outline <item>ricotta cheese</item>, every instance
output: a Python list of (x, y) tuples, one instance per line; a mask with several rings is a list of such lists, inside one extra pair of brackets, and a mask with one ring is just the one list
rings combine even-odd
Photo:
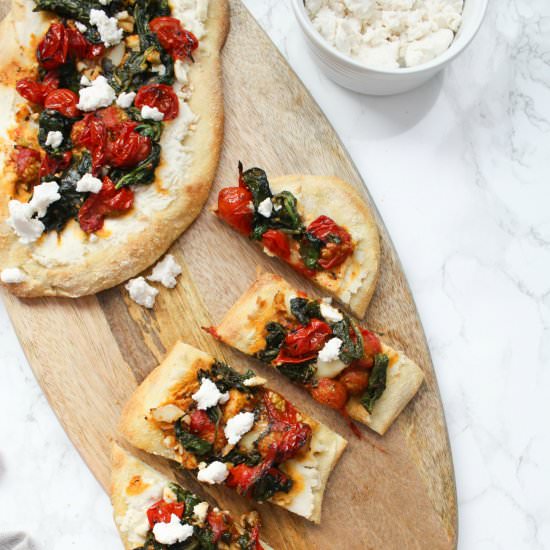
[(228, 476), (229, 472), (227, 466), (223, 463), (219, 461), (215, 461), (206, 466), (203, 462), (203, 467), (199, 469), (198, 473), (197, 478), (200, 482), (204, 482), (211, 485), (223, 483)]
[(106, 47), (110, 47), (119, 43), (120, 43), (123, 37), (124, 33), (123, 29), (118, 27), (118, 21), (116, 17), (108, 17), (105, 11), (91, 8), (89, 18), (90, 24), (96, 26), (102, 41)]
[(272, 201), (270, 197), (269, 197), (260, 202), (258, 206), (258, 211), (262, 216), (266, 218), (270, 218), (272, 214), (273, 209), (273, 205)]
[(173, 255), (169, 254), (164, 257), (164, 259), (157, 263), (153, 269), (152, 273), (146, 278), (149, 280), (155, 282), (159, 282), (168, 288), (174, 288), (177, 283), (176, 277), (182, 273), (182, 268), (176, 261)]
[(197, 403), (197, 408), (200, 410), (205, 410), (218, 404), (219, 403), (226, 403), (229, 398), (229, 393), (221, 393), (214, 382), (208, 378), (202, 378), (199, 390), (192, 395), (192, 399)]
[(463, 0), (305, 0), (306, 8), (315, 28), (329, 43), (342, 53), (369, 67), (384, 69), (415, 66), (430, 61), (448, 49), (461, 23), (463, 6)]
[(116, 104), (120, 107), (124, 109), (129, 108), (133, 103), (136, 96), (136, 92), (122, 92), (118, 97), (116, 101)]
[(341, 312), (326, 302), (322, 301), (320, 304), (320, 308), (321, 314), (327, 322), (331, 323), (335, 323), (343, 320), (343, 316)]
[(250, 431), (254, 424), (255, 417), (252, 412), (240, 412), (228, 420), (224, 430), (225, 435), (230, 445), (236, 445), (244, 435)]
[(158, 295), (159, 291), (147, 283), (143, 277), (139, 277), (134, 279), (129, 280), (125, 287), (129, 294), (131, 299), (141, 306), (151, 309), (155, 305), (156, 296)]
[(156, 523), (153, 528), (153, 534), (157, 542), (163, 544), (170, 545), (187, 540), (193, 533), (193, 527), (188, 524), (182, 524), (177, 515), (172, 514), (169, 523)]
[(76, 186), (76, 190), (79, 192), (86, 192), (97, 193), (101, 190), (103, 185), (101, 180), (95, 177), (90, 173), (86, 173), (79, 179)]
[(49, 131), (46, 138), (45, 142), (45, 146), (49, 146), (53, 148), (53, 149), (57, 149), (62, 143), (64, 138), (63, 139), (63, 135), (61, 131)]
[(330, 362), (336, 359), (338, 359), (338, 355), (343, 342), (339, 337), (333, 337), (325, 343), (324, 347), (320, 350), (318, 356), (318, 360), (322, 362)]
[(27, 278), (24, 272), (20, 269), (16, 267), (6, 268), (1, 271), (0, 275), (0, 279), (3, 283), (10, 284), (16, 284), (24, 282)]
[(141, 117), (144, 119), (150, 119), (156, 121), (162, 121), (164, 118), (164, 114), (156, 107), (151, 107), (147, 105), (143, 105), (141, 112)]
[(89, 112), (94, 111), (100, 108), (107, 107), (113, 103), (116, 98), (116, 94), (114, 90), (109, 84), (107, 80), (104, 76), (101, 75), (92, 81), (90, 85), (79, 90), (79, 102), (76, 107), (85, 112)]

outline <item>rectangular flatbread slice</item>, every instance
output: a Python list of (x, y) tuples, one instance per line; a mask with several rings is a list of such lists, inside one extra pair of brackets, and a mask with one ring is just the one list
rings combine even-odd
[[(125, 550), (167, 550), (171, 548), (181, 548), (180, 543), (186, 543), (185, 548), (202, 548), (237, 550), (244, 548), (239, 542), (245, 542), (250, 550), (271, 550), (270, 546), (260, 541), (259, 537), (261, 524), (259, 516), (256, 512), (245, 514), (238, 521), (233, 519), (228, 512), (217, 509), (177, 483), (172, 473), (164, 474), (144, 463), (115, 443), (112, 450), (111, 499), (114, 511), (114, 519), (124, 546)], [(223, 532), (219, 530), (221, 525)]]
[(198, 480), (208, 484), (224, 484), (258, 501), (270, 501), (314, 522), (320, 523), (323, 496), (329, 476), (348, 443), (327, 427), (302, 413), (279, 394), (264, 386), (265, 380), (255, 375), (253, 371), (241, 374), (207, 354), (180, 341), (156, 369), (152, 371), (131, 397), (122, 413), (119, 426), (120, 433), (133, 445), (143, 450), (178, 462), (186, 469), (196, 472)]
[(358, 325), (353, 319), (327, 301), (311, 299), (277, 275), (263, 273), (226, 314), (220, 325), (209, 331), (223, 342), (276, 368), (291, 380), (305, 387), (316, 400), (365, 424), (380, 434), (384, 434), (418, 390), (424, 378), (422, 371), (416, 364), (402, 353), (381, 342), (375, 334)]

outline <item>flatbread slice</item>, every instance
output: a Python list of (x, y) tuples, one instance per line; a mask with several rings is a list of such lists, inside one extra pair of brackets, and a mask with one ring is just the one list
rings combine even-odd
[[(172, 514), (176, 515), (183, 527), (176, 526), (176, 531), (181, 530), (181, 536), (186, 536), (185, 542), (191, 543), (203, 540), (212, 542), (211, 548), (222, 548), (232, 550), (240, 550), (239, 537), (245, 537), (253, 550), (270, 549), (271, 547), (259, 540), (260, 520), (259, 515), (255, 512), (243, 515), (239, 521), (233, 520), (228, 512), (222, 512), (177, 483), (171, 472), (164, 474), (146, 464), (115, 443), (112, 449), (111, 501), (113, 506), (115, 522), (124, 546), (125, 550), (154, 550), (174, 547), (168, 544), (160, 544), (156, 538), (166, 541), (166, 527), (158, 528), (154, 531), (147, 513), (158, 523), (169, 523)], [(212, 526), (218, 524), (220, 520), (224, 521), (229, 542), (214, 541)]]
[[(80, 222), (81, 202), (92, 196), (92, 192), (77, 193), (73, 180), (65, 174), (70, 167), (80, 171), (81, 149), (72, 147), (72, 166), (43, 178), (61, 183), (67, 181), (62, 199), (47, 205), (46, 217), (37, 218), (45, 212), (34, 211), (33, 220), (44, 222), (45, 232), (27, 242), (13, 228), (13, 212), (8, 211), (8, 203), (13, 199), (25, 204), (33, 195), (32, 187), (37, 181), (23, 182), (14, 159), (14, 146), (28, 148), (45, 159), (45, 151), (57, 152), (39, 145), (37, 118), (43, 107), (27, 102), (16, 90), (16, 82), (24, 78), (35, 80), (40, 77), (35, 53), (37, 44), (51, 24), (62, 20), (48, 12), (35, 12), (33, 0), (13, 0), (11, 10), (0, 26), (0, 48), (3, 53), (0, 69), (0, 99), (3, 109), (0, 126), (0, 272), (5, 272), (0, 279), (12, 293), (23, 297), (52, 296), (76, 297), (91, 294), (116, 285), (134, 276), (156, 261), (199, 214), (206, 200), (217, 168), (223, 135), (223, 105), (220, 54), (228, 29), (228, 0), (170, 0), (171, 16), (177, 19), (198, 38), (200, 44), (189, 59), (175, 61), (175, 82), (171, 87), (177, 97), (179, 113), (175, 119), (162, 121), (160, 162), (154, 173), (152, 183), (127, 185), (134, 195), (132, 206), (122, 214), (115, 213), (129, 207), (118, 203), (107, 216), (101, 230), (83, 229)], [(114, 58), (116, 68), (141, 46), (135, 32), (134, 9), (141, 3), (123, 0), (123, 4), (105, 2), (100, 8), (109, 12), (121, 8), (129, 13), (126, 19), (118, 13), (113, 14), (125, 28), (134, 28), (132, 32), (124, 31), (124, 41), (108, 49), (103, 57)], [(153, 55), (146, 54), (149, 83), (166, 77), (166, 66)], [(99, 63), (78, 60), (78, 77), (85, 76), (90, 82), (102, 75)], [(76, 32), (76, 22), (83, 28), (96, 30), (90, 22), (83, 23), (69, 17), (63, 19), (65, 27)], [(110, 177), (117, 186), (122, 172), (107, 168)], [(116, 111), (139, 120), (139, 113), (131, 115), (135, 105)], [(73, 203), (78, 210), (65, 220), (59, 220)], [(88, 84), (71, 84), (78, 94)], [(139, 91), (140, 87), (131, 85), (124, 93)], [(41, 4), (49, 6), (63, 3), (40, 0)], [(147, 119), (152, 125), (148, 137), (156, 131), (153, 119)], [(120, 109), (114, 101), (108, 109)], [(103, 169), (94, 174), (103, 179)], [(69, 142), (67, 134), (60, 147)], [(89, 113), (79, 112), (78, 120)], [(34, 222), (22, 220), (24, 227)], [(78, 8), (78, 3), (66, 2)]]
[[(254, 283), (232, 307), (218, 326), (209, 331), (221, 341), (276, 368), (293, 381), (302, 385), (320, 402), (347, 414), (380, 434), (384, 434), (418, 390), (424, 378), (422, 371), (416, 364), (402, 353), (381, 342), (375, 334), (359, 326), (343, 312), (326, 301), (315, 300), (296, 290), (280, 276), (263, 272)], [(297, 339), (302, 347), (296, 348)], [(357, 344), (359, 337), (363, 344)]]
[(217, 215), (236, 229), (261, 245), (266, 254), (278, 257), (317, 284), (321, 289), (337, 299), (359, 317), (363, 317), (374, 292), (379, 274), (380, 254), (379, 234), (372, 212), (358, 192), (348, 183), (337, 177), (306, 175), (291, 175), (278, 177), (268, 181), (265, 172), (257, 167), (241, 173), (239, 187), (221, 189), (218, 199)]
[(242, 375), (205, 353), (182, 342), (178, 342), (163, 361), (141, 384), (124, 407), (119, 424), (120, 433), (136, 447), (178, 462), (185, 468), (197, 472), (198, 480), (210, 484), (223, 483), (259, 501), (268, 500), (316, 523), (320, 522), (323, 496), (330, 474), (348, 443), (324, 425), (298, 411), (281, 396), (264, 386), (265, 381), (250, 371)]

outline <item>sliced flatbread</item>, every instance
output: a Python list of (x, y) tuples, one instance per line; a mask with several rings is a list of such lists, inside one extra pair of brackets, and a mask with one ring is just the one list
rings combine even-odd
[[(16, 176), (14, 164), (10, 159), (14, 145), (13, 131), (25, 101), (15, 90), (16, 81), (25, 76), (34, 77), (37, 67), (35, 52), (37, 38), (44, 34), (53, 18), (43, 12), (33, 12), (33, 0), (13, 0), (11, 10), (0, 26), (0, 48), (3, 53), (0, 69), (0, 101), (3, 106), (0, 128), (0, 269), (17, 268), (22, 272), (21, 281), (5, 285), (14, 294), (25, 297), (56, 296), (76, 297), (94, 293), (121, 283), (140, 272), (157, 260), (199, 214), (206, 200), (217, 168), (223, 135), (223, 105), (220, 54), (228, 28), (228, 0), (170, 0), (172, 15), (182, 20), (185, 26), (200, 38), (200, 46), (194, 53), (195, 63), (188, 62), (186, 83), (176, 80), (174, 90), (186, 89), (186, 93), (179, 95), (179, 116), (166, 123), (160, 143), (162, 148), (160, 164), (156, 170), (153, 184), (134, 186), (135, 198), (133, 208), (123, 216), (106, 218), (104, 227), (92, 238), (82, 230), (75, 220), (70, 220), (60, 234), (53, 229), (31, 244), (23, 244), (6, 221), (9, 217), (8, 203), (13, 197), (25, 201), (27, 197), (16, 190)], [(37, 125), (29, 122), (29, 146), (39, 148), (35, 142)]]
[[(195, 404), (190, 396), (200, 388), (199, 371), (210, 371), (216, 360), (209, 355), (180, 341), (174, 347), (160, 365), (150, 373), (128, 401), (121, 415), (119, 431), (133, 445), (146, 451), (178, 462), (188, 469), (196, 470), (199, 460), (189, 452), (185, 452), (170, 433), (162, 429), (157, 421), (156, 411), (163, 410), (166, 404), (176, 404), (186, 412)], [(348, 443), (329, 428), (299, 412), (300, 421), (310, 426), (312, 435), (308, 446), (301, 449), (297, 455), (278, 466), (293, 483), (289, 492), (278, 491), (268, 500), (319, 524), (324, 493), (330, 474)], [(245, 453), (254, 449), (254, 438), (264, 437), (264, 426), (255, 421), (254, 428), (239, 441), (238, 449)], [(232, 417), (230, 409), (236, 412), (243, 393), (232, 389), (230, 402), (223, 406), (222, 418)], [(253, 391), (270, 392), (261, 385), (252, 387)]]
[[(286, 315), (290, 310), (290, 299), (298, 297), (298, 291), (280, 276), (263, 272), (253, 284), (230, 309), (214, 332), (221, 341), (253, 357), (266, 348), (266, 325), (278, 318), (281, 314)], [(375, 403), (371, 414), (362, 406), (358, 398), (352, 396), (345, 407), (352, 418), (365, 424), (378, 433), (384, 434), (403, 409), (416, 393), (422, 383), (424, 376), (421, 369), (402, 353), (382, 343), (382, 353), (388, 354), (389, 362), (386, 380), (386, 387), (382, 395)]]

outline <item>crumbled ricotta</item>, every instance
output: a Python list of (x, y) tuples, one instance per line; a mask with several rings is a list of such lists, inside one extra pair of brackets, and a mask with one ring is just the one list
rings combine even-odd
[(16, 267), (6, 268), (1, 271), (0, 275), (0, 279), (3, 283), (10, 284), (16, 284), (24, 282), (27, 278), (24, 272), (20, 269)]
[(133, 103), (136, 96), (136, 92), (122, 92), (118, 97), (116, 101), (116, 104), (120, 107), (124, 109), (129, 108)]
[(258, 213), (262, 215), (262, 216), (266, 218), (270, 218), (272, 214), (273, 208), (273, 204), (270, 197), (268, 197), (259, 203), (258, 208)]
[(199, 390), (192, 395), (192, 399), (197, 402), (197, 408), (200, 410), (205, 410), (218, 404), (219, 403), (226, 403), (229, 398), (229, 393), (221, 393), (214, 382), (208, 378), (202, 378)]
[(97, 193), (101, 190), (103, 185), (101, 180), (95, 177), (90, 173), (86, 173), (79, 179), (76, 186), (76, 190), (79, 192), (86, 192)]
[(28, 203), (23, 203), (17, 200), (10, 200), (8, 207), (10, 216), (7, 220), (8, 224), (19, 237), (20, 242), (24, 244), (28, 244), (36, 241), (42, 234), (45, 228), (44, 224), (37, 219), (33, 218), (35, 212), (32, 206)]
[(318, 360), (324, 362), (330, 362), (336, 359), (338, 359), (338, 355), (343, 342), (339, 337), (333, 337), (325, 343), (324, 347), (320, 350), (318, 356)]
[(204, 523), (206, 519), (208, 513), (209, 505), (207, 501), (203, 501), (193, 507), (193, 516), (196, 521), (200, 524)]
[(159, 291), (147, 283), (143, 277), (139, 277), (134, 279), (129, 280), (125, 287), (129, 294), (131, 299), (141, 306), (151, 309), (155, 305), (156, 296), (158, 295)]
[(151, 274), (146, 278), (149, 280), (155, 282), (159, 282), (168, 288), (174, 288), (177, 283), (176, 277), (182, 273), (182, 268), (176, 261), (173, 255), (169, 254), (165, 256), (165, 258), (156, 264)]
[(50, 205), (60, 199), (61, 195), (58, 193), (59, 189), (58, 183), (54, 181), (48, 181), (34, 187), (32, 197), (29, 203), (33, 210), (37, 215), (38, 219), (46, 215), (47, 210)]
[(53, 148), (53, 149), (57, 149), (62, 143), (64, 138), (63, 139), (63, 135), (61, 131), (49, 131), (46, 138), (45, 142), (45, 146), (49, 146)]
[(225, 435), (230, 445), (234, 445), (238, 443), (243, 436), (250, 431), (254, 424), (255, 417), (252, 412), (240, 412), (228, 420), (224, 430)]
[(87, 112), (95, 111), (100, 108), (107, 107), (113, 103), (116, 98), (116, 94), (113, 88), (109, 84), (107, 80), (104, 76), (100, 75), (90, 83), (91, 85), (79, 90), (79, 102), (76, 106), (81, 110)]
[(102, 41), (106, 47), (109, 47), (120, 43), (123, 38), (124, 33), (123, 29), (118, 27), (118, 21), (116, 17), (108, 17), (106, 13), (102, 10), (92, 9), (91, 8), (89, 17), (90, 24), (96, 26)]
[(153, 534), (157, 542), (163, 544), (170, 545), (187, 540), (193, 533), (193, 527), (188, 524), (182, 524), (177, 515), (172, 514), (169, 523), (156, 523), (153, 528)]
[(202, 462), (203, 467), (199, 469), (197, 477), (198, 481), (204, 482), (211, 485), (223, 483), (228, 476), (229, 472), (227, 466), (223, 463), (219, 461), (215, 461), (206, 466)]
[(78, 21), (75, 21), (74, 23), (76, 28), (82, 33), (85, 33), (87, 30), (87, 26), (82, 23)]
[(415, 66), (430, 61), (448, 49), (461, 23), (463, 6), (463, 0), (305, 0), (306, 8), (317, 31), (335, 48), (366, 66), (382, 69), (390, 69)]
[(341, 321), (342, 321), (343, 317), (342, 313), (338, 310), (322, 300), (320, 304), (320, 308), (321, 314), (327, 322), (331, 323), (335, 323)]
[(164, 114), (156, 107), (151, 107), (147, 105), (143, 105), (141, 112), (141, 117), (144, 119), (150, 119), (156, 121), (162, 121), (164, 118)]

